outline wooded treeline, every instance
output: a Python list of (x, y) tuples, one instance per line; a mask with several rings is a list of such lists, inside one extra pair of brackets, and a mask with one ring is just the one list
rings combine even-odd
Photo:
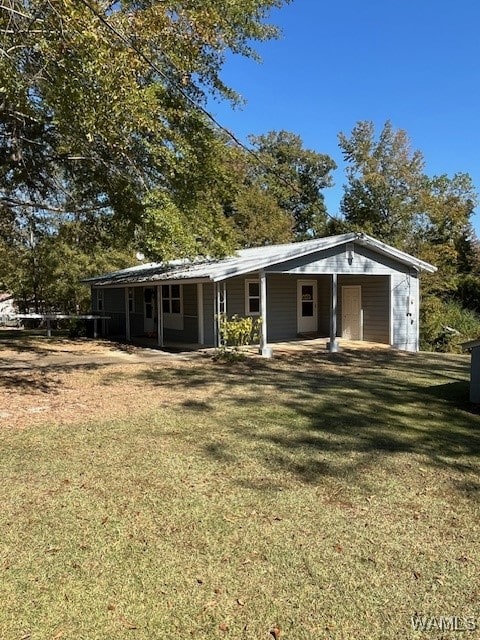
[(358, 122), (350, 134), (339, 133), (339, 143), (347, 168), (340, 216), (334, 217), (325, 209), (324, 190), (333, 185), (334, 160), (327, 154), (305, 148), (298, 134), (282, 131), (251, 137), (248, 148), (237, 144), (227, 132), (215, 124), (204, 107), (207, 95), (237, 103), (241, 98), (221, 81), (220, 73), (227, 51), (255, 58), (251, 43), (279, 35), (266, 21), (270, 9), (284, 4), (283, 0), (126, 0), (115, 2), (99, 0), (4, 0), (0, 12), (0, 289), (9, 289), (26, 308), (72, 311), (89, 307), (88, 291), (78, 283), (82, 278), (134, 264), (137, 251), (154, 260), (203, 255), (222, 256), (240, 247), (298, 240), (354, 230), (363, 231), (438, 266), (438, 274), (422, 278), (423, 345), (443, 349), (451, 348), (453, 338), (443, 327), (459, 329), (464, 339), (480, 332), (476, 312), (480, 311), (480, 250), (470, 222), (476, 205), (476, 192), (468, 174), (427, 176), (422, 152), (412, 150), (407, 133), (387, 123), (377, 132), (372, 122)]

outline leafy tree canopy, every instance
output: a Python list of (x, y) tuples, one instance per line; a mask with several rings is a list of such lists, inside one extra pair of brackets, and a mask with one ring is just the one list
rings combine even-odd
[(395, 130), (390, 122), (386, 123), (377, 139), (373, 122), (362, 121), (357, 123), (349, 137), (342, 133), (339, 134), (339, 144), (346, 162), (347, 184), (344, 188), (344, 194), (341, 204), (341, 209), (347, 223), (353, 228), (357, 228), (404, 249), (411, 248), (411, 241), (420, 207), (420, 196), (424, 183), (424, 162), (422, 154), (418, 151), (412, 151), (407, 134), (402, 130)]
[(304, 148), (302, 140), (298, 135), (285, 131), (277, 132), (273, 131), (262, 136), (249, 136), (257, 159), (252, 162), (248, 178), (251, 182), (273, 197), (282, 211), (293, 217), (293, 230), (296, 241), (325, 235), (327, 224), (327, 212), (322, 191), (333, 184), (331, 173), (336, 167), (335, 161), (327, 155)]
[[(114, 2), (102, 0), (5, 0), (0, 11), (0, 96), (1, 184), (0, 203), (4, 215), (26, 216), (37, 212), (67, 215), (106, 214), (127, 227), (128, 234), (139, 227), (141, 240), (160, 257), (168, 257), (171, 244), (150, 246), (146, 234), (152, 227), (152, 211), (168, 228), (181, 223), (188, 241), (174, 249), (185, 252), (223, 251), (231, 240), (221, 211), (208, 205), (218, 200), (218, 183), (209, 181), (218, 163), (219, 144), (211, 144), (215, 135), (207, 116), (192, 105), (204, 102), (207, 93), (235, 101), (239, 97), (221, 81), (220, 73), (227, 50), (255, 57), (251, 43), (276, 36), (276, 30), (264, 22), (270, 8), (282, 6), (285, 0), (125, 0)], [(208, 230), (224, 226), (225, 243), (211, 245)], [(200, 233), (192, 232), (192, 222), (201, 220)], [(180, 207), (183, 219), (176, 215)]]

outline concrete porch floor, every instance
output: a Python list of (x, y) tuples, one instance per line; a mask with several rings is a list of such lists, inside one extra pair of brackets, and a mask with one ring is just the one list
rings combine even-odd
[[(329, 337), (316, 337), (308, 338), (304, 337), (281, 342), (269, 343), (273, 353), (273, 356), (282, 354), (283, 355), (290, 353), (328, 351)], [(194, 343), (186, 343), (166, 341), (163, 347), (159, 347), (155, 338), (143, 337), (135, 337), (128, 344), (138, 347), (165, 351), (171, 353), (206, 352), (215, 351), (215, 347), (207, 346)], [(387, 344), (363, 341), (354, 341), (341, 338), (337, 338), (337, 342), (339, 346), (339, 350), (352, 350), (391, 349), (391, 346)], [(246, 353), (258, 354), (258, 344), (242, 348)], [(118, 340), (124, 343), (123, 339)]]

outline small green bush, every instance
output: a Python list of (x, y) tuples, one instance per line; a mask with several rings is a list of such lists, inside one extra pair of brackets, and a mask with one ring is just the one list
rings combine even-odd
[(421, 312), (420, 346), (422, 350), (445, 352), (462, 352), (461, 343), (480, 337), (480, 316), (473, 311), (464, 308), (458, 301), (446, 301), (433, 296), (427, 296), (423, 302)]
[(246, 346), (259, 341), (259, 338), (261, 318), (254, 318), (250, 316), (246, 317), (241, 317), (237, 315), (233, 315), (232, 317), (222, 316), (220, 320), (220, 332), (221, 344), (227, 347), (235, 347)]
[(68, 331), (68, 337), (72, 339), (79, 338), (87, 336), (87, 332), (86, 321), (83, 319), (76, 318), (69, 320)]

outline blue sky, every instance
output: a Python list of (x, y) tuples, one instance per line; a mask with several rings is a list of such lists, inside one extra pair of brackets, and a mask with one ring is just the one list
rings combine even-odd
[[(394, 127), (406, 130), (414, 148), (423, 152), (428, 175), (469, 173), (480, 190), (480, 166), (478, 160), (480, 145), (479, 107), (480, 63), (480, 0), (458, 0), (454, 2), (426, 0), (338, 0), (327, 2), (320, 0), (294, 0), (291, 4), (272, 12), (269, 21), (282, 29), (281, 39), (261, 44), (257, 48), (263, 60), (261, 64), (236, 56), (228, 58), (222, 78), (245, 98), (246, 106), (233, 110), (226, 104), (210, 103), (208, 108), (220, 122), (245, 141), (248, 134), (261, 134), (284, 129), (300, 135), (306, 147), (329, 155), (340, 165), (334, 176), (336, 186), (324, 193), (330, 214), (337, 214), (345, 178), (337, 136), (340, 131), (348, 135), (358, 120), (372, 120), (378, 132), (389, 119)], [(480, 236), (480, 215), (476, 213), (472, 221)]]

